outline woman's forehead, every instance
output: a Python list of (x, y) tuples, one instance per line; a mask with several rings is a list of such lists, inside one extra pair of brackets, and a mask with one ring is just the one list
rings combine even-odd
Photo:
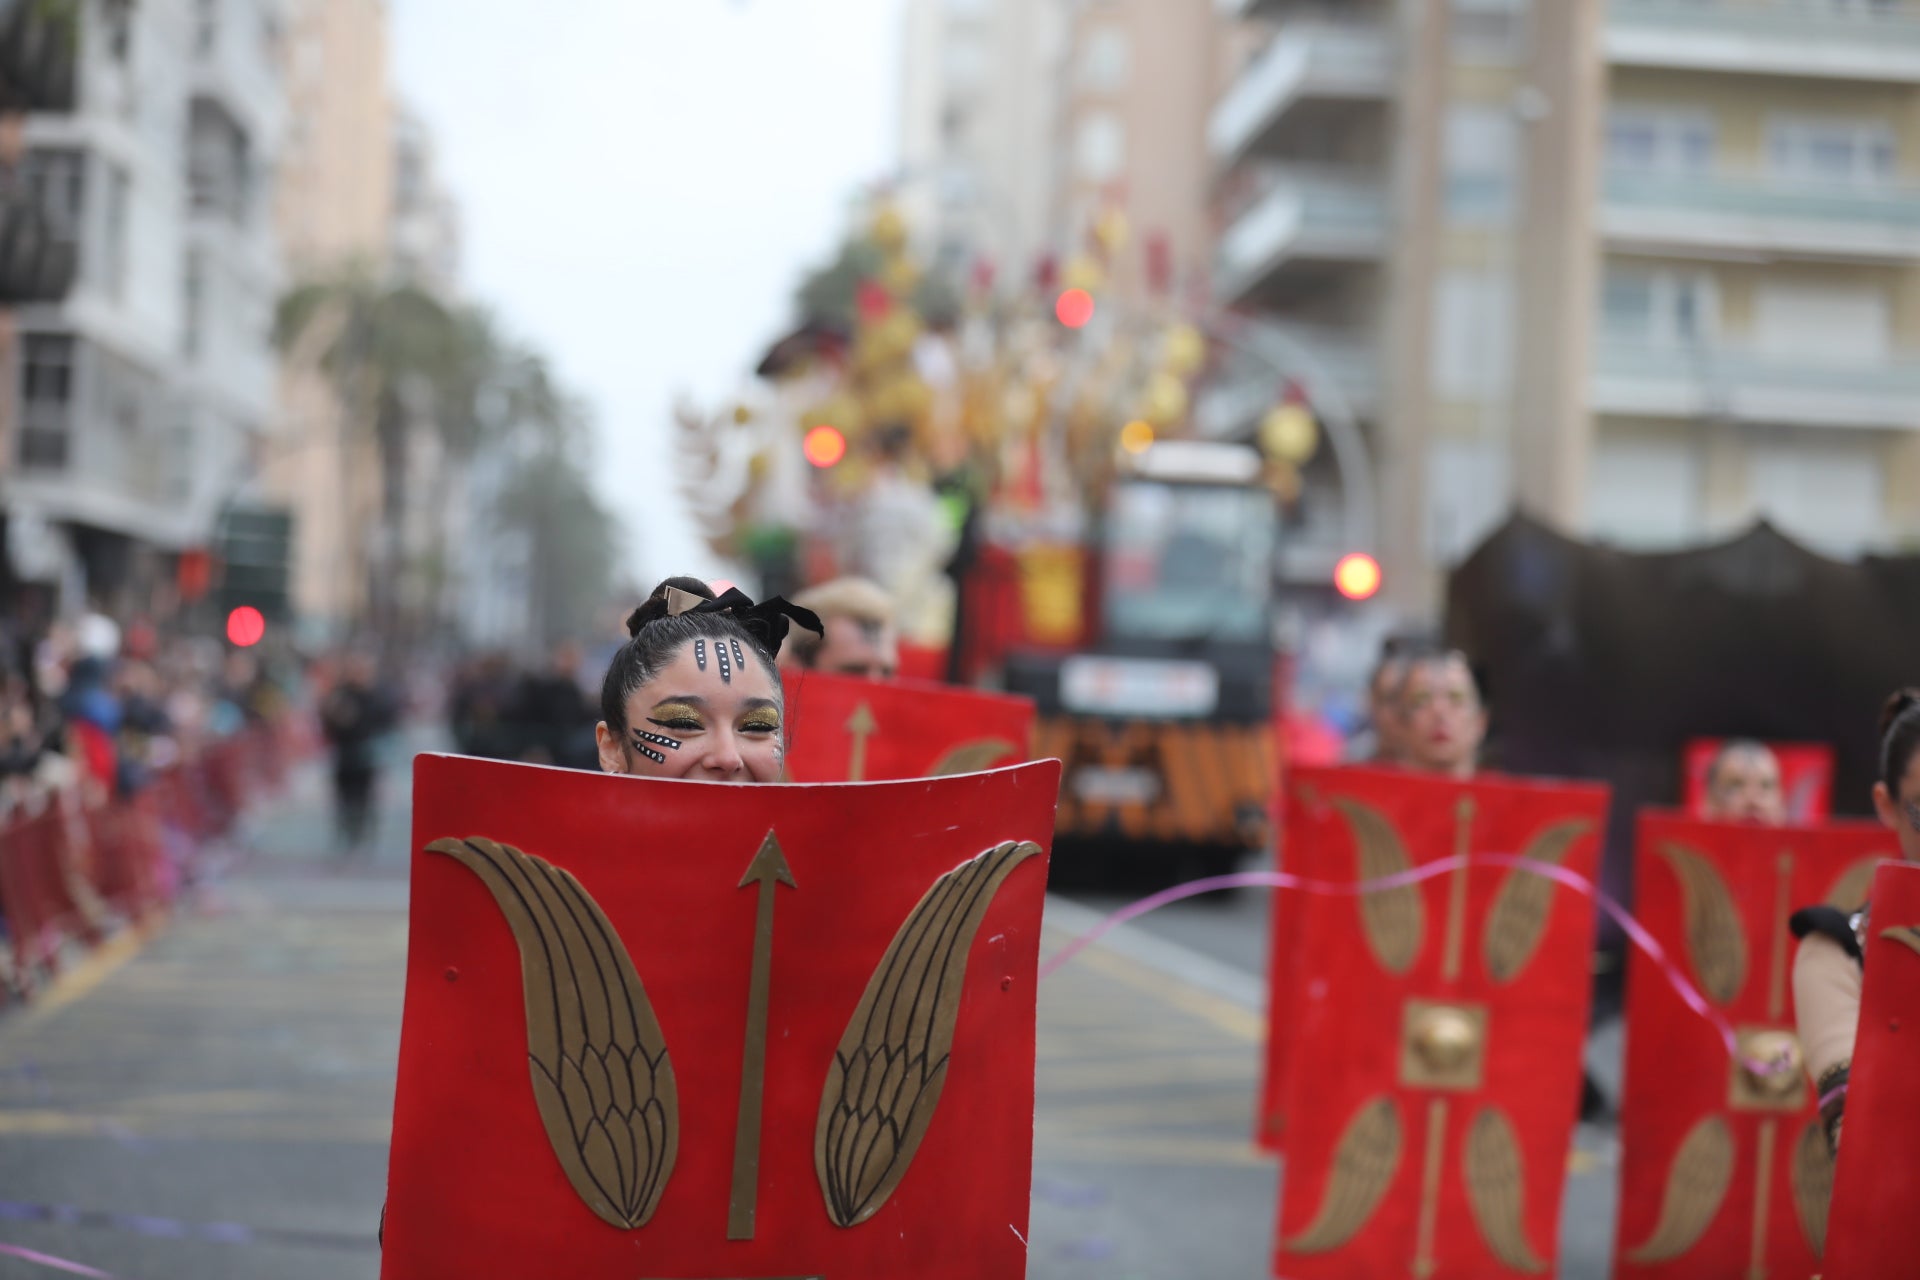
[(649, 681), (636, 688), (629, 702), (637, 700), (644, 706), (669, 696), (696, 696), (713, 708), (730, 707), (749, 699), (780, 699), (781, 691), (754, 654), (736, 640), (724, 638), (698, 638), (688, 643)]

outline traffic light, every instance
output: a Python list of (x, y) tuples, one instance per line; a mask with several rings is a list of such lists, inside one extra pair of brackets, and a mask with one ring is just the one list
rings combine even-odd
[(1364, 601), (1377, 594), (1382, 582), (1382, 570), (1377, 561), (1367, 553), (1355, 552), (1341, 557), (1334, 570), (1334, 585), (1342, 596), (1352, 601)]
[(250, 647), (258, 643), (265, 635), (266, 621), (259, 610), (249, 605), (235, 607), (229, 614), (226, 623), (226, 634), (229, 642), (240, 648)]
[(1056, 305), (1056, 317), (1061, 324), (1070, 329), (1080, 329), (1091, 321), (1095, 308), (1095, 303), (1090, 293), (1081, 288), (1068, 288), (1059, 295)]
[(228, 617), (230, 638), (234, 613), (245, 608), (256, 611), (262, 624), (291, 620), (290, 575), (293, 523), (290, 511), (261, 507), (233, 507), (225, 512), (214, 541), (220, 568), (216, 600), (219, 610)]
[(847, 448), (845, 436), (839, 429), (829, 425), (818, 425), (809, 430), (803, 439), (803, 453), (809, 463), (818, 469), (828, 469), (838, 464), (845, 455)]

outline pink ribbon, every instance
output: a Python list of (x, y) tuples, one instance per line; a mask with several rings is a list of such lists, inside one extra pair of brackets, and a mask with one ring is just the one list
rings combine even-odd
[(1792, 1069), (1783, 1059), (1767, 1063), (1741, 1055), (1734, 1026), (1707, 1001), (1653, 936), (1621, 904), (1582, 875), (1558, 865), (1506, 854), (1451, 855), (1403, 872), (1367, 880), (1343, 882), (1317, 880), (1284, 871), (1245, 872), (1200, 879), (1177, 885), (1121, 908), (1075, 938), (1040, 966), (1039, 977), (1043, 980), (1115, 928), (1172, 903), (1211, 892), (1243, 888), (1291, 889), (1322, 896), (1353, 896), (1414, 885), (1471, 865), (1519, 868), (1538, 874), (1591, 899), (1624, 930), (1631, 943), (1651, 960), (1686, 1005), (1715, 1028), (1729, 1056), (1754, 1074), (1771, 1075)]
[(110, 1273), (88, 1266), (22, 1247), (0, 1243), (0, 1256), (10, 1256), (50, 1269), (100, 1280), (114, 1280)]

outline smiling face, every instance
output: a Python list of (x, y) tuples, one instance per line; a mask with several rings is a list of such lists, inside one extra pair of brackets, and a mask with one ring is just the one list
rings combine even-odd
[(623, 735), (603, 720), (596, 729), (601, 767), (604, 772), (725, 782), (773, 782), (780, 777), (784, 747), (781, 693), (761, 662), (748, 652), (741, 662), (702, 661), (716, 644), (731, 644), (725, 640), (704, 642), (696, 653), (696, 642), (686, 642), (653, 679), (637, 687), (625, 700), (626, 728)]

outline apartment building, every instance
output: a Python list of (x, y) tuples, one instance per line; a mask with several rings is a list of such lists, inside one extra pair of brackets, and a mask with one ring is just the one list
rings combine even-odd
[(1359, 418), (1370, 474), (1356, 485), (1327, 450), (1308, 470), (1301, 543), (1334, 553), (1352, 538), (1348, 507), (1357, 488), (1378, 494), (1371, 519), (1392, 602), (1404, 615), (1432, 614), (1443, 572), (1518, 504), (1573, 533), (1632, 547), (1673, 546), (1721, 536), (1760, 516), (1835, 556), (1906, 544), (1920, 528), (1920, 10), (1891, 0), (1464, 0), (1427, 4), (1246, 0), (1234, 8), (1264, 38), (1215, 107), (1209, 129), (1220, 232), (1216, 297), (1287, 343)]
[(77, 246), (78, 276), (63, 302), (21, 308), (13, 385), (15, 428), (0, 490), (11, 526), (31, 530), (44, 571), (59, 579), (70, 602), (84, 593), (133, 609), (163, 605), (173, 552), (206, 542), (240, 480), (246, 451), (269, 429), (273, 407), (272, 308), (280, 277), (266, 199), (285, 115), (276, 66), (283, 30), (278, 0), (89, 0), (79, 8), (74, 110), (28, 115), (17, 180), (61, 237)]
[(1027, 281), (1043, 262), (1062, 263), (1086, 247), (1090, 231), (1104, 216), (1120, 214), (1128, 232), (1106, 292), (1124, 300), (1189, 284), (1205, 290), (1212, 235), (1206, 131), (1238, 24), (1207, 3), (1157, 0), (909, 0), (906, 10), (902, 92), (901, 189), (909, 219), (943, 258), (951, 263), (990, 262), (1003, 280)]

